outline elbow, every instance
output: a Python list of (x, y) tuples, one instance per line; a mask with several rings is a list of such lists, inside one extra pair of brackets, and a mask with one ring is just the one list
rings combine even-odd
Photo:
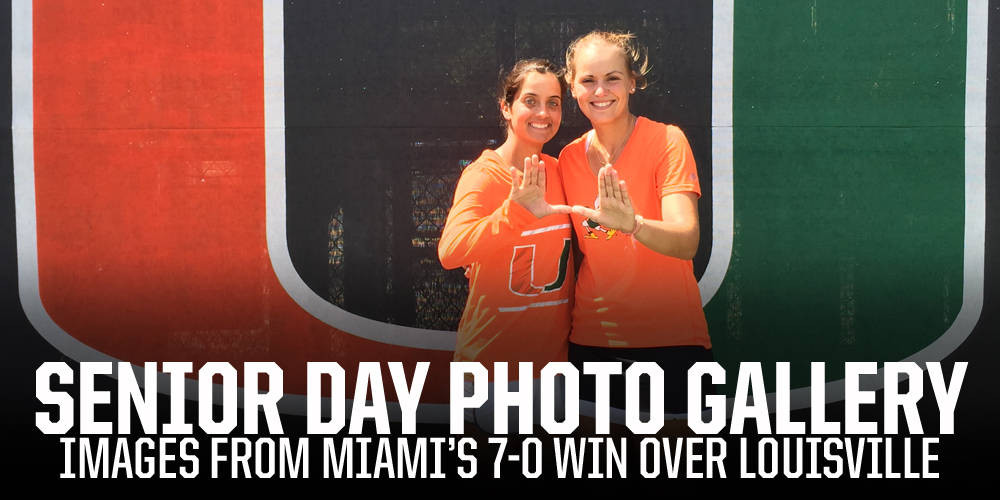
[(453, 269), (459, 267), (454, 261), (453, 253), (444, 244), (439, 244), (438, 249), (438, 257), (441, 264), (443, 268), (448, 269)]
[(439, 260), (443, 268), (447, 270), (455, 269), (461, 267), (461, 264), (452, 259), (439, 256)]
[(700, 236), (697, 226), (694, 229), (690, 231), (682, 241), (678, 249), (678, 253), (677, 257), (684, 260), (693, 260), (697, 252), (700, 241)]
[(679, 259), (684, 260), (692, 260), (696, 254), (697, 250), (697, 246), (689, 247), (686, 246), (682, 248), (678, 248), (676, 252), (673, 256)]
[(454, 269), (466, 266), (465, 258), (459, 250), (453, 245), (446, 244), (444, 238), (439, 242), (438, 249), (438, 258), (441, 264), (444, 269)]
[(684, 260), (693, 260), (697, 252), (697, 246), (694, 247), (682, 249), (678, 258)]
[(696, 226), (688, 229), (676, 231), (671, 234), (667, 234), (661, 233), (642, 240), (647, 247), (663, 255), (683, 260), (692, 260), (697, 252), (700, 238), (699, 230)]

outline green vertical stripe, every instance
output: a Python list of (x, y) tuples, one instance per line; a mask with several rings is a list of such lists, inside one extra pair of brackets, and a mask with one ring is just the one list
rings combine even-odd
[(808, 384), (808, 361), (828, 361), (828, 379), (841, 378), (843, 361), (896, 361), (925, 347), (949, 327), (961, 308), (962, 292), (966, 4), (953, 1), (788, 1), (736, 2), (734, 28), (734, 242), (730, 268), (722, 287), (706, 308), (716, 359), (731, 368), (740, 361), (793, 361), (793, 386)]

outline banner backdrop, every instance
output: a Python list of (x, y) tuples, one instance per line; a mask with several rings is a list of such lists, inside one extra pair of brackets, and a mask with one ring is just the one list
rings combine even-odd
[[(631, 30), (649, 49), (654, 84), (632, 103), (633, 112), (684, 128), (694, 151), (704, 194), (699, 203), (702, 237), (695, 263), (716, 360), (735, 371), (740, 362), (762, 361), (771, 392), (774, 361), (792, 362), (793, 407), (807, 408), (810, 361), (826, 361), (831, 407), (843, 396), (843, 361), (969, 361), (954, 437), (943, 442), (946, 470), (955, 477), (976, 475), (985, 464), (959, 465), (958, 451), (994, 458), (996, 399), (991, 367), (996, 351), (995, 182), (991, 172), (997, 140), (988, 127), (996, 113), (995, 53), (987, 40), (1000, 15), (998, 2), (940, 0), (919, 2), (641, 2), (625, 5), (456, 2), (164, 2), (16, 0), (0, 19), (7, 44), (0, 82), (11, 82), (2, 111), (13, 133), (3, 141), (3, 304), (6, 426), (16, 435), (36, 437), (33, 373), (43, 361), (228, 361), (275, 361), (285, 370), (283, 411), (303, 413), (306, 361), (402, 361), (411, 373), (416, 361), (432, 362), (419, 417), (425, 424), (446, 422), (447, 369), (466, 292), (462, 271), (444, 271), (436, 259), (436, 246), (461, 168), (504, 139), (493, 94), (499, 69), (529, 56), (560, 61), (568, 42), (594, 28)], [(554, 155), (589, 126), (568, 98), (563, 128), (545, 151)], [(59, 448), (17, 445), (7, 458), (59, 463)]]

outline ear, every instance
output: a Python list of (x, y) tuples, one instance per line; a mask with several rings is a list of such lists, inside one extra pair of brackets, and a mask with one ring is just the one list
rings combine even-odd
[(499, 103), (501, 114), (504, 120), (509, 122), (511, 119), (511, 112), (510, 107), (506, 102), (500, 101)]

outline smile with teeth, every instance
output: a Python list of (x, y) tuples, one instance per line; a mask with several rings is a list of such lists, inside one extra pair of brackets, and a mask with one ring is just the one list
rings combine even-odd
[(592, 106), (599, 109), (606, 109), (610, 107), (614, 102), (615, 101), (605, 101), (603, 102), (591, 102), (591, 106)]
[(541, 130), (547, 129), (551, 127), (551, 124), (545, 123), (529, 123), (528, 126), (535, 129), (543, 129)]

